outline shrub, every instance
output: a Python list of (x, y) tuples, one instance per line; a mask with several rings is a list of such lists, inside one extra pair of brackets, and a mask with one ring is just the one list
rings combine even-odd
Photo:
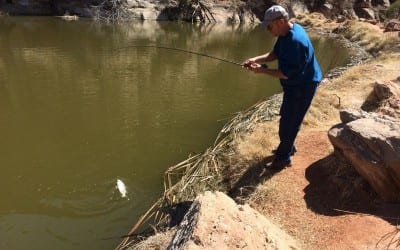
[(399, 18), (400, 16), (400, 0), (398, 0), (392, 4), (391, 5), (387, 10), (386, 12), (386, 16), (389, 18)]

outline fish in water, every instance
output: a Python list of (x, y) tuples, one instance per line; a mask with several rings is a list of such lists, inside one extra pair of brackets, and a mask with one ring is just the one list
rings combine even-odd
[(125, 184), (119, 179), (117, 179), (116, 187), (120, 193), (123, 198), (127, 197), (127, 190)]

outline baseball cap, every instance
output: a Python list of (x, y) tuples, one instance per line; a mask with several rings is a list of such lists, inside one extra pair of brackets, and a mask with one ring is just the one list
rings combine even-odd
[(288, 16), (289, 16), (287, 12), (282, 6), (278, 5), (273, 5), (273, 6), (266, 10), (264, 15), (264, 19), (262, 23), (261, 22), (261, 26), (265, 28), (266, 27), (275, 20), (281, 18), (288, 18)]

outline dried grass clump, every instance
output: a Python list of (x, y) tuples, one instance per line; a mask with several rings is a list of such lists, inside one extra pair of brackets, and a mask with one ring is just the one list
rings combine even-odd
[(168, 230), (164, 232), (160, 232), (154, 235), (149, 237), (144, 241), (134, 244), (133, 243), (131, 247), (128, 244), (129, 250), (138, 250), (159, 249), (167, 249), (169, 243), (174, 234), (175, 234), (176, 230), (172, 229), (173, 230)]
[(392, 49), (397, 47), (399, 42), (399, 38), (391, 35), (387, 35), (382, 32), (378, 26), (366, 22), (348, 21), (344, 25), (338, 29), (342, 32), (345, 37), (351, 41), (358, 43), (366, 49), (370, 53), (375, 54), (382, 50), (388, 49)]
[(334, 93), (331, 93), (325, 90), (324, 86), (320, 86), (313, 100), (312, 104), (307, 113), (303, 122), (303, 125), (311, 128), (316, 127), (328, 130), (331, 126), (339, 121), (339, 113), (338, 111), (341, 107), (342, 103), (341, 97)]
[(110, 22), (114, 22), (130, 20), (131, 18), (131, 13), (127, 10), (126, 6), (126, 2), (121, 0), (104, 0), (97, 5), (92, 7), (94, 11), (94, 19), (98, 21)]
[(332, 125), (340, 122), (339, 113), (339, 109), (350, 108), (360, 108), (369, 94), (370, 94), (373, 88), (373, 84), (376, 79), (376, 74), (373, 74), (381, 69), (375, 65), (367, 64), (362, 64), (364, 65), (355, 66), (349, 69), (342, 74), (342, 76), (328, 81), (320, 85), (315, 96), (311, 106), (304, 120), (303, 125), (310, 127), (314, 127), (323, 128), (328, 130)]
[(306, 27), (311, 28), (322, 29), (320, 28), (326, 29), (327, 27), (328, 26), (333, 24), (331, 20), (327, 19), (323, 14), (315, 12), (314, 12), (307, 15), (297, 15), (292, 21), (296, 22)]
[(303, 26), (308, 27), (312, 27), (313, 23), (311, 19), (312, 18), (310, 18), (306, 16), (301, 16), (303, 15), (299, 16), (296, 18), (296, 22)]
[[(400, 69), (399, 64), (400, 53), (391, 53), (389, 54), (384, 54), (372, 61), (350, 68), (343, 73), (341, 77), (336, 78), (325, 84), (321, 85), (313, 102), (310, 113), (318, 113), (322, 112), (327, 115), (320, 117), (324, 119), (334, 118), (332, 114), (340, 109), (349, 108), (357, 109), (361, 107), (373, 90), (373, 87), (376, 81), (389, 79), (393, 80), (397, 78)], [(328, 108), (334, 108), (334, 110), (325, 111)], [(318, 117), (316, 121), (318, 122)]]
[(325, 96), (334, 96), (338, 99), (336, 102), (338, 106), (340, 99), (340, 109), (347, 108), (360, 108), (363, 103), (372, 90), (374, 81), (376, 81), (376, 75), (374, 74), (378, 69), (376, 65), (368, 64), (363, 65), (355, 66), (349, 69), (339, 78), (334, 79), (329, 83), (322, 87), (321, 92), (323, 92)]
[(272, 151), (273, 147), (277, 145), (279, 141), (278, 134), (278, 125), (276, 120), (272, 122), (266, 122), (256, 127), (253, 132), (248, 134), (244, 137), (240, 138), (236, 144), (236, 151), (239, 156), (240, 154), (240, 159), (247, 162), (251, 161), (255, 161), (259, 162), (268, 155), (268, 153)]
[(400, 247), (400, 226), (398, 225), (397, 225), (395, 230), (392, 231), (384, 235), (381, 239), (376, 245), (376, 248), (379, 249), (399, 249)]
[(181, 12), (181, 18), (184, 20), (189, 20), (193, 23), (194, 22), (211, 23), (216, 22), (216, 21), (211, 10), (210, 9), (207, 5), (205, 1), (197, 0), (179, 0), (178, 2), (179, 7), (178, 7)]

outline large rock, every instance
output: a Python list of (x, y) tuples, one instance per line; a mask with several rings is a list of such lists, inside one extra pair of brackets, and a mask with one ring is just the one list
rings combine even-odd
[(237, 205), (231, 198), (220, 192), (206, 192), (195, 200), (179, 226), (175, 235), (167, 249), (247, 249), (251, 250), (256, 249), (299, 249), (296, 243), (292, 238), (263, 216), (251, 208), (247, 205)]
[(374, 87), (373, 92), (370, 97), (370, 100), (365, 103), (366, 105), (370, 104), (377, 107), (375, 111), (380, 114), (388, 115), (400, 119), (400, 86), (398, 82), (394, 81), (376, 81)]
[(330, 18), (334, 17), (336, 15), (335, 10), (333, 5), (329, 3), (326, 3), (322, 5), (318, 10), (318, 11), (322, 13), (325, 17)]
[(289, 5), (287, 7), (292, 17), (295, 17), (299, 15), (308, 14), (309, 12), (308, 8), (307, 7), (303, 2), (298, 1), (294, 1)]
[(392, 19), (388, 21), (385, 25), (385, 30), (383, 31), (387, 32), (400, 31), (400, 21), (395, 19)]
[(353, 165), (360, 175), (364, 177), (383, 200), (389, 202), (400, 202), (400, 120), (392, 117), (384, 116), (379, 116), (378, 114), (349, 110), (342, 110), (341, 115), (342, 123), (331, 128), (328, 134), (330, 140), (334, 147), (335, 151), (343, 156)]
[(210, 4), (209, 6), (208, 6), (210, 10), (213, 17), (217, 23), (253, 23), (258, 21), (256, 16), (244, 8), (244, 6), (240, 5), (236, 7), (229, 3), (223, 2), (219, 3)]
[(372, 7), (371, 0), (356, 0), (354, 3), (354, 8), (370, 8)]
[(354, 8), (354, 10), (356, 14), (359, 18), (363, 18), (369, 20), (374, 20), (375, 18), (375, 14), (373, 9), (371, 8)]
[(126, 6), (131, 14), (132, 19), (147, 20), (151, 20), (164, 21), (169, 20), (169, 17), (163, 10), (170, 5), (166, 2), (165, 1), (153, 0), (127, 0), (126, 2)]
[(390, 6), (390, 0), (373, 0), (372, 3), (373, 6), (381, 6), (387, 8)]

